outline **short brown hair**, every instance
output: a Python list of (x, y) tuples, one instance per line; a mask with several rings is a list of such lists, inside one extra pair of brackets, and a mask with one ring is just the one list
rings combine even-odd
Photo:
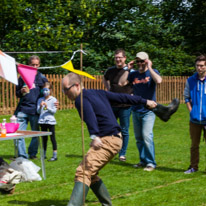
[(126, 53), (124, 49), (120, 48), (115, 50), (115, 55), (121, 53), (122, 53), (125, 58), (126, 54)]
[(44, 87), (48, 87), (51, 91), (52, 87), (52, 84), (49, 82), (45, 82), (44, 85)]
[(40, 60), (39, 61), (39, 65), (41, 61), (39, 56), (33, 55), (29, 57), (28, 62), (30, 64), (32, 63), (30, 62), (34, 59)]
[(206, 55), (199, 55), (201, 56), (197, 56), (195, 62), (195, 63), (199, 61), (205, 61), (205, 66), (206, 64)]

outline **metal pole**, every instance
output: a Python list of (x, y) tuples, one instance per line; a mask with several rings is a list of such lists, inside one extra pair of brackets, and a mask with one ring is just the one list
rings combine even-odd
[[(82, 90), (83, 85), (82, 76), (81, 78), (81, 88), (80, 86), (81, 90), (81, 125), (82, 141), (82, 148), (83, 164), (83, 205), (85, 205), (85, 152), (84, 137), (84, 129), (83, 114), (83, 88)], [(83, 55), (81, 51), (80, 53), (80, 69), (82, 72), (83, 68)], [(81, 48), (79, 49), (83, 50), (83, 46), (81, 43)]]

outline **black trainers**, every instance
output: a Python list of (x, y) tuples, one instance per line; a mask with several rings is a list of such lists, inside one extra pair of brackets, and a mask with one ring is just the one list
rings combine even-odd
[(37, 159), (37, 156), (30, 156), (29, 159)]
[(140, 162), (139, 163), (132, 166), (135, 168), (144, 168), (146, 166)]

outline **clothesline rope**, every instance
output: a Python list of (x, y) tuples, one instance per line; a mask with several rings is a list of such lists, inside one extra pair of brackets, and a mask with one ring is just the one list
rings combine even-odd
[[(71, 58), (70, 59), (70, 60), (65, 63), (61, 65), (56, 66), (42, 67), (38, 67), (38, 69), (49, 69), (58, 68), (72, 60), (73, 60), (74, 57), (77, 52), (81, 52), (86, 55), (88, 54), (83, 50), (81, 49), (78, 50), (74, 51)], [(3, 53), (7, 53), (9, 52), (5, 52)]]
[(15, 52), (5, 52), (3, 53), (12, 54), (27, 54), (28, 52), (28, 54), (43, 53), (65, 53), (69, 51), (25, 51), (19, 52), (13, 51)]
[(74, 57), (77, 52), (81, 52), (86, 55), (88, 54), (84, 51), (80, 49), (75, 51), (74, 51), (72, 56), (70, 60), (63, 64), (58, 66), (54, 66), (44, 67), (40, 67), (37, 69), (49, 69), (56, 68), (60, 67), (65, 64), (72, 60), (73, 60)]

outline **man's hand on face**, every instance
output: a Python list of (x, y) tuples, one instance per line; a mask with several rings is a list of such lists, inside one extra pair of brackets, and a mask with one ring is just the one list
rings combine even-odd
[(132, 69), (134, 67), (135, 61), (136, 60), (134, 60), (130, 61), (127, 65), (128, 65), (128, 69)]
[(102, 147), (102, 143), (101, 138), (97, 137), (95, 139), (94, 138), (90, 144), (90, 146), (94, 148), (96, 150), (100, 149)]
[(145, 62), (148, 67), (152, 68), (152, 61), (150, 59), (146, 59)]

